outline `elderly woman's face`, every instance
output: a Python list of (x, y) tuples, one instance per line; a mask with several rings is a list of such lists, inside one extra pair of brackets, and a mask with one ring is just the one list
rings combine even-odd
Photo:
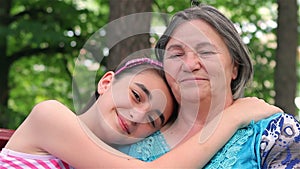
[(228, 50), (221, 36), (207, 23), (201, 20), (193, 20), (184, 23), (175, 29), (165, 49), (164, 64), (167, 80), (179, 103), (184, 99), (191, 101), (196, 100), (210, 99), (215, 95), (224, 100), (229, 97), (232, 101), (232, 96), (230, 82), (237, 77), (237, 67), (233, 64)]

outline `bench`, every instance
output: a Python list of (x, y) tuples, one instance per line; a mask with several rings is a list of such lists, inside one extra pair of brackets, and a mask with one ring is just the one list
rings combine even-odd
[(0, 151), (5, 146), (9, 139), (12, 135), (14, 132), (14, 130), (10, 129), (8, 129), (0, 128)]

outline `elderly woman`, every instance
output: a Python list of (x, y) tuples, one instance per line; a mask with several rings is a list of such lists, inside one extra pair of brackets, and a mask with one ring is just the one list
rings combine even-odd
[[(176, 13), (162, 36), (157, 43), (156, 48), (158, 59), (163, 62), (167, 80), (180, 106), (179, 116), (177, 120), (178, 127), (172, 127), (177, 129), (184, 128), (188, 128), (185, 135), (181, 134), (184, 138), (180, 143), (189, 138), (199, 131), (204, 133), (201, 138), (205, 141), (215, 129), (222, 114), (220, 114), (221, 110), (230, 107), (237, 99), (242, 97), (245, 86), (252, 76), (253, 71), (249, 53), (247, 48), (242, 41), (232, 22), (216, 9), (214, 7), (206, 5), (200, 5)], [(280, 113), (251, 124), (238, 130), (227, 143), (213, 158), (206, 166), (206, 168), (293, 168), (300, 167), (300, 124), (293, 116)], [(167, 152), (175, 146), (174, 141), (171, 136), (178, 135), (179, 133), (160, 130), (162, 134), (154, 135), (136, 144), (131, 145), (127, 153), (141, 160), (151, 161)], [(155, 140), (159, 140), (164, 144), (156, 143), (151, 143), (155, 145), (157, 144), (164, 148), (148, 148), (146, 156), (141, 150), (145, 149), (148, 139)], [(191, 110), (191, 104), (197, 101), (201, 104), (198, 107), (193, 109), (198, 109), (195, 121), (189, 121), (194, 114)], [(258, 107), (252, 107), (254, 111)], [(242, 109), (239, 113), (243, 114)]]

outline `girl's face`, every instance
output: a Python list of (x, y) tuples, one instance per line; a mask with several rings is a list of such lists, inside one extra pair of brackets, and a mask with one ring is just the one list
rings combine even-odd
[(103, 76), (98, 85), (98, 91), (100, 95), (99, 99), (97, 101), (98, 112), (100, 112), (99, 122), (99, 126), (101, 126), (101, 139), (109, 144), (129, 144), (145, 138), (165, 125), (173, 110), (173, 102), (172, 97), (165, 82), (163, 80), (157, 73), (152, 70), (147, 70), (135, 75), (127, 74), (123, 75), (118, 80), (114, 79), (114, 72), (108, 72)]

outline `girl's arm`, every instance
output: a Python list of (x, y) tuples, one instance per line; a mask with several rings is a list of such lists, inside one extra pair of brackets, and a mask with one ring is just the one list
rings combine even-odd
[(95, 142), (97, 139), (89, 137), (87, 131), (79, 120), (79, 119), (75, 114), (62, 104), (56, 101), (45, 101), (35, 106), (29, 115), (16, 131), (6, 146), (6, 148), (21, 152), (32, 154), (44, 154), (48, 153), (53, 155), (66, 162), (76, 168), (122, 168), (126, 167), (130, 168), (139, 167), (145, 167), (150, 164), (145, 163), (123, 154), (119, 153), (115, 150), (104, 143), (100, 146), (101, 142)]
[[(184, 143), (160, 158), (150, 163), (146, 163), (132, 158), (126, 155), (119, 153), (115, 150), (104, 144), (101, 146), (94, 141), (96, 140), (89, 137), (80, 124), (76, 115), (64, 106), (56, 101), (47, 101), (35, 107), (22, 126), (23, 130), (27, 127), (26, 132), (30, 134), (35, 139), (30, 139), (37, 149), (42, 149), (65, 161), (75, 168), (122, 168), (126, 167), (131, 168), (140, 168), (145, 167), (160, 168), (167, 167), (171, 168), (194, 167), (203, 167), (215, 153), (226, 143), (239, 127), (246, 124), (247, 119), (252, 119), (251, 115), (250, 117), (245, 113), (246, 118), (235, 115), (236, 111), (241, 112), (237, 106), (224, 111), (224, 114), (216, 130), (206, 142), (200, 144), (199, 141), (200, 132)], [(270, 113), (266, 113), (260, 117), (266, 117), (270, 114), (274, 113), (274, 108), (261, 108), (265, 110), (271, 110)], [(251, 110), (254, 105), (260, 105), (267, 106), (261, 103), (252, 103)], [(242, 104), (236, 104), (239, 105), (246, 106)], [(253, 116), (257, 117), (257, 114)]]
[(263, 100), (255, 97), (243, 98), (236, 100), (233, 105), (224, 110), (222, 117), (216, 129), (211, 134), (209, 138), (204, 142), (200, 140), (201, 132), (199, 132), (189, 139), (184, 143), (176, 147), (172, 150), (158, 159), (154, 161), (153, 160), (154, 164), (157, 160), (162, 160), (157, 164), (162, 167), (174, 167), (167, 162), (172, 162), (174, 166), (178, 168), (200, 168), (204, 167), (207, 162), (221, 149), (236, 131), (236, 130), (240, 128), (245, 127), (252, 121), (258, 121), (262, 119), (266, 118), (276, 113), (283, 112), (282, 110), (274, 106), (267, 103)]

